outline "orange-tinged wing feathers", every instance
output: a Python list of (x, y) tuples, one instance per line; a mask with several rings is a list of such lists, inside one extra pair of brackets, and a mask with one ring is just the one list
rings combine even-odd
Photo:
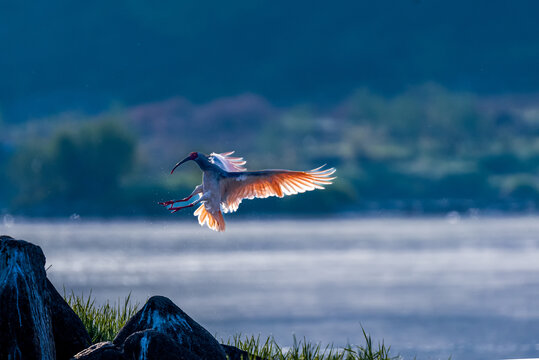
[(225, 222), (221, 210), (213, 214), (206, 210), (204, 203), (202, 203), (193, 214), (198, 217), (198, 222), (202, 227), (206, 222), (210, 229), (221, 232), (225, 230)]
[(240, 204), (243, 199), (264, 198), (275, 196), (281, 197), (318, 189), (324, 189), (324, 185), (330, 185), (335, 178), (330, 176), (335, 172), (335, 168), (323, 169), (321, 167), (308, 171), (268, 170), (236, 173), (222, 182), (221, 195), (222, 193), (222, 207), (224, 212), (233, 212), (237, 210)]

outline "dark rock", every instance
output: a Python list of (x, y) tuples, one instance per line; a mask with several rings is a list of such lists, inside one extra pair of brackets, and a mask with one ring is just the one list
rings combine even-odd
[(148, 360), (201, 360), (200, 357), (191, 353), (189, 349), (179, 344), (166, 334), (153, 330), (145, 330), (143, 331), (135, 332), (127, 338), (124, 344), (124, 355), (127, 359)]
[(45, 257), (41, 249), (37, 246), (22, 240), (16, 240), (8, 236), (0, 236), (0, 359), (28, 359), (55, 360), (55, 350), (49, 306), (50, 302), (50, 295), (47, 289), (45, 268)]
[(130, 319), (120, 331), (114, 340), (114, 344), (119, 345), (123, 344), (129, 336), (139, 331), (148, 330), (153, 330), (166, 334), (169, 338), (180, 346), (188, 349), (203, 360), (226, 360), (226, 355), (222, 347), (212, 335), (174, 304), (170, 299), (160, 296), (155, 296), (150, 298), (141, 310)]
[(221, 344), (227, 356), (228, 360), (266, 360), (262, 358), (254, 355), (252, 355), (245, 351), (233, 346)]
[(52, 283), (47, 279), (47, 288), (51, 298), (50, 308), (53, 334), (55, 343), (56, 355), (56, 360), (68, 360), (74, 355), (91, 345), (91, 339), (85, 327), (80, 319), (54, 287)]
[(82, 360), (131, 360), (131, 358), (124, 358), (122, 351), (111, 342), (107, 341), (95, 344), (84, 350), (75, 355), (73, 359)]

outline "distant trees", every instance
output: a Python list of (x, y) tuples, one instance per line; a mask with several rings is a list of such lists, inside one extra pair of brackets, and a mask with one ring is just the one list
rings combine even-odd
[(475, 96), (471, 94), (451, 92), (436, 84), (427, 84), (415, 87), (394, 97), (384, 97), (372, 93), (366, 89), (359, 90), (347, 100), (344, 107), (344, 115), (355, 123), (363, 123), (382, 130), (390, 136), (397, 142), (411, 142), (421, 145), (422, 141), (435, 145), (437, 149), (445, 152), (457, 150), (471, 141), (476, 142), (488, 137), (493, 132), (494, 122), (477, 109)]
[(111, 206), (106, 204), (122, 197), (119, 193), (121, 180), (133, 169), (135, 158), (136, 142), (134, 137), (123, 127), (111, 120), (87, 124), (77, 129), (64, 129), (57, 132), (50, 140), (39, 143), (27, 143), (15, 154), (11, 162), (9, 171), (12, 183), (19, 189), (13, 200), (15, 208), (28, 208), (27, 213), (32, 213), (32, 208), (41, 215), (47, 215), (47, 211), (58, 212), (72, 211), (77, 212), (85, 212), (85, 207), (95, 207), (104, 212)]
[(59, 195), (68, 198), (92, 198), (99, 197), (110, 198), (118, 190), (122, 176), (128, 174), (134, 164), (135, 148), (135, 140), (126, 130), (111, 122), (104, 122), (85, 127), (74, 133), (64, 132), (59, 134), (53, 139), (51, 153), (51, 166), (56, 174), (57, 188)]
[(451, 91), (435, 84), (425, 84), (393, 96), (384, 96), (365, 89), (359, 90), (336, 107), (323, 110), (309, 103), (287, 108), (275, 108), (259, 97), (250, 95), (219, 99), (207, 104), (192, 104), (183, 99), (175, 99), (102, 114), (94, 118), (71, 117), (30, 121), (24, 125), (7, 127), (0, 140), (9, 139), (0, 149), (0, 208), (29, 215), (54, 216), (76, 213), (100, 216), (167, 215), (156, 202), (187, 194), (200, 182), (200, 173), (193, 163), (170, 177), (170, 167), (190, 151), (236, 151), (248, 161), (248, 169), (277, 168), (308, 169), (325, 163), (338, 169), (336, 182), (325, 191), (308, 193), (289, 199), (266, 200), (262, 206), (248, 201), (240, 211), (306, 213), (342, 211), (398, 210), (418, 212), (465, 211), (469, 208), (526, 209), (539, 208), (539, 146), (539, 116), (532, 103), (526, 107), (507, 98), (503, 101), (481, 98), (472, 94)]
[[(390, 200), (405, 203), (441, 201), (438, 211), (452, 206), (456, 201), (465, 204), (475, 203), (479, 206), (519, 206), (538, 205), (539, 186), (536, 180), (539, 169), (539, 155), (536, 138), (539, 133), (539, 117), (536, 111), (525, 111), (520, 106), (517, 110), (507, 102), (502, 106), (469, 93), (451, 91), (436, 84), (428, 83), (410, 89), (394, 96), (384, 96), (362, 88), (325, 116), (313, 111), (307, 114), (290, 111), (270, 127), (275, 134), (271, 142), (280, 144), (280, 154), (293, 154), (293, 159), (309, 163), (328, 163), (339, 168), (339, 180), (334, 188), (347, 184), (357, 195), (349, 197), (360, 208), (369, 202), (383, 204), (377, 206), (391, 208)], [(275, 131), (276, 126), (281, 126), (282, 132)]]

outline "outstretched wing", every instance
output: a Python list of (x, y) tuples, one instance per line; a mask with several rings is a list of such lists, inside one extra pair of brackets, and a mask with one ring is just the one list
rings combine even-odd
[(222, 153), (210, 153), (210, 162), (211, 162), (217, 165), (222, 169), (229, 172), (241, 172), (246, 171), (246, 167), (241, 166), (246, 164), (246, 161), (241, 157), (231, 157), (234, 151), (230, 152)]
[(240, 204), (243, 199), (264, 198), (275, 196), (281, 197), (318, 189), (324, 189), (323, 185), (330, 185), (335, 178), (330, 176), (336, 171), (334, 168), (322, 169), (323, 166), (309, 171), (269, 170), (256, 171), (237, 173), (233, 173), (221, 182), (222, 208), (224, 212), (233, 212), (237, 210)]
[(204, 202), (197, 209), (194, 213), (194, 216), (198, 216), (198, 222), (202, 227), (206, 222), (210, 229), (221, 232), (225, 230), (225, 222), (221, 210), (215, 213), (211, 213), (206, 210)]

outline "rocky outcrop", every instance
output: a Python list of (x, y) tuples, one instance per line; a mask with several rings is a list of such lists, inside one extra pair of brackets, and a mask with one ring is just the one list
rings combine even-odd
[(91, 345), (91, 339), (81, 320), (54, 287), (50, 281), (46, 279), (47, 285), (47, 289), (50, 295), (50, 311), (52, 323), (52, 328), (56, 351), (56, 356), (57, 360), (67, 360), (77, 353)]
[(130, 319), (117, 335), (113, 342), (117, 345), (123, 344), (129, 336), (139, 331), (150, 330), (154, 330), (165, 335), (173, 342), (185, 350), (203, 359), (222, 360), (226, 360), (226, 354), (218, 342), (211, 334), (185, 313), (168, 298), (160, 296), (155, 296), (150, 298), (141, 310)]
[(108, 342), (97, 344), (75, 355), (75, 360), (129, 360), (133, 359), (146, 360), (265, 360), (258, 357), (252, 356), (246, 352), (234, 347), (219, 344), (213, 336), (185, 313), (168, 298), (160, 296), (154, 296), (147, 301), (143, 308), (132, 317), (120, 331), (112, 343)]
[(0, 359), (51, 360), (66, 360), (70, 359), (83, 360), (180, 360), (262, 360), (234, 347), (219, 344), (213, 336), (166, 297), (156, 296), (149, 299), (141, 310), (134, 315), (119, 332), (113, 342), (103, 342), (90, 346), (91, 340), (82, 322), (46, 277), (45, 267), (45, 256), (39, 247), (23, 240), (16, 240), (8, 236), (0, 236)]
[(89, 346), (91, 342), (88, 334), (81, 321), (48, 280), (45, 271), (45, 257), (40, 247), (22, 240), (16, 240), (8, 236), (0, 236), (0, 359), (16, 359), (67, 360), (79, 351)]
[(154, 330), (145, 330), (143, 331), (135, 332), (127, 338), (124, 344), (124, 352), (127, 356), (131, 356), (136, 359), (142, 359), (179, 360), (202, 360), (204, 359), (194, 354), (186, 347), (176, 342), (173, 338), (161, 332)]
[(0, 239), (0, 308), (2, 312), (0, 318), (0, 359), (32, 359), (55, 360), (56, 356), (52, 328), (52, 324), (49, 306), (50, 302), (50, 296), (47, 290), (45, 268), (45, 256), (40, 248), (25, 241), (17, 240), (3, 235)]
[(82, 360), (126, 360), (126, 358), (124, 357), (122, 349), (119, 348), (109, 341), (106, 341), (95, 344), (84, 350), (75, 355), (73, 359)]

